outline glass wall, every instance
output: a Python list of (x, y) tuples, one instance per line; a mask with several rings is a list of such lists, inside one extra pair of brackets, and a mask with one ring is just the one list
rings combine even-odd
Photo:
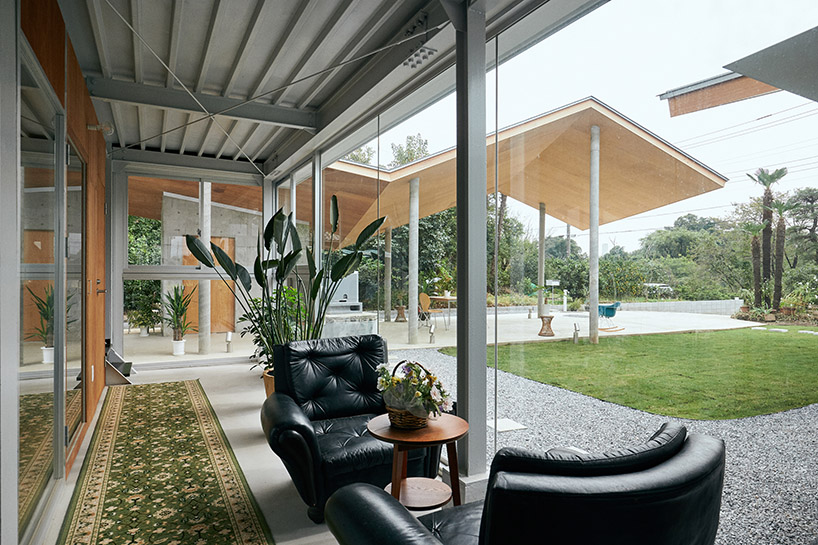
[[(262, 227), (262, 190), (259, 186), (138, 177), (130, 176), (128, 182), (128, 266), (124, 272), (125, 356), (136, 363), (166, 361), (172, 358), (236, 358), (249, 356), (253, 351), (251, 340), (233, 334), (242, 312), (231, 291), (232, 286), (223, 282), (214, 271), (202, 268), (187, 248), (184, 235), (209, 236), (210, 242), (224, 250), (231, 259), (251, 270), (256, 253), (256, 246)], [(188, 300), (184, 317), (187, 328), (178, 335), (184, 342), (183, 349), (174, 346), (175, 336), (167, 303), (177, 294)], [(202, 332), (201, 323), (210, 323), (209, 332)]]
[[(20, 218), (21, 230), (20, 297), (21, 301), (19, 431), (18, 516), (20, 536), (24, 532), (44, 492), (50, 484), (55, 473), (55, 452), (64, 446), (61, 442), (55, 447), (54, 436), (62, 428), (61, 411), (55, 411), (55, 388), (65, 386), (55, 384), (55, 365), (65, 365), (64, 348), (58, 346), (67, 338), (56, 329), (67, 323), (56, 315), (57, 298), (65, 295), (64, 284), (58, 276), (56, 255), (59, 222), (63, 220), (61, 190), (61, 176), (57, 175), (55, 153), (59, 142), (65, 141), (57, 117), (56, 100), (45, 85), (38, 66), (23, 63), (21, 67), (21, 166), (20, 170), (21, 196)], [(61, 391), (56, 398), (60, 404), (64, 398)]]
[(69, 443), (80, 423), (82, 403), (81, 387), (83, 367), (84, 296), (83, 298), (84, 258), (83, 246), (84, 241), (85, 165), (73, 146), (69, 145), (68, 163), (66, 181), (66, 224), (67, 246), (66, 263), (65, 324), (66, 355), (64, 388), (66, 392), (65, 403), (66, 426)]
[[(669, 15), (666, 5), (631, 1), (608, 3), (513, 58), (515, 27), (498, 36), (499, 70), (488, 74), (488, 89), (496, 87), (496, 128), (488, 142), (488, 182), (497, 168), (497, 186), (489, 195), (488, 285), (490, 334), (498, 343), (488, 348), (489, 365), (498, 364), (497, 395), (490, 391), (489, 414), (496, 402), (497, 447), (514, 446), (538, 450), (569, 445), (593, 452), (642, 443), (666, 420), (681, 420), (692, 433), (706, 433), (726, 440), (728, 460), (719, 543), (813, 538), (815, 525), (804, 516), (791, 516), (792, 509), (807, 509), (813, 500), (797, 491), (806, 484), (797, 466), (784, 462), (772, 470), (753, 461), (754, 452), (766, 460), (764, 445), (785, 441), (792, 457), (809, 456), (807, 446), (791, 444), (778, 427), (804, 417), (818, 400), (798, 378), (818, 353), (802, 341), (818, 329), (802, 294), (816, 301), (815, 260), (803, 260), (807, 217), (816, 218), (810, 201), (817, 189), (806, 144), (817, 129), (813, 103), (784, 91), (674, 117), (659, 93), (723, 73), (723, 66), (814, 26), (818, 12), (803, 2), (786, 14), (757, 4), (737, 12), (697, 1)], [(763, 220), (768, 219), (770, 241), (780, 232), (780, 251), (753, 259), (753, 246), (763, 247)], [(771, 200), (789, 206), (763, 205), (764, 186), (751, 180), (788, 166), (788, 174), (772, 180)], [(598, 234), (594, 232), (594, 186), (598, 187)], [(730, 498), (754, 496), (753, 505), (737, 506)], [(725, 26), (766, 32), (721, 33)], [(748, 531), (761, 519), (768, 521), (770, 530)], [(754, 286), (754, 259), (762, 281)], [(775, 313), (776, 289), (784, 302)], [(753, 438), (742, 439), (751, 421)]]

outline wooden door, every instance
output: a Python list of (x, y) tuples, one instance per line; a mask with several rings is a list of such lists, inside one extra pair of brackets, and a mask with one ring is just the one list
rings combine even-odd
[[(233, 282), (228, 280), (230, 287), (229, 289), (221, 279), (211, 280), (211, 333), (235, 332), (235, 300), (231, 290), (234, 286)], [(211, 241), (223, 249), (231, 259), (235, 259), (235, 239), (231, 237), (212, 237)], [(195, 294), (189, 306), (187, 318), (198, 331), (198, 298)], [(183, 265), (199, 265), (185, 245), (183, 259)], [(183, 283), (186, 294), (198, 285), (198, 281), (186, 280)]]

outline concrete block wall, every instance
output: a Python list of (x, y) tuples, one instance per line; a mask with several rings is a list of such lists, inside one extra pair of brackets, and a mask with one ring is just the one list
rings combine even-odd
[[(257, 238), (262, 225), (262, 216), (260, 212), (223, 206), (213, 202), (211, 209), (211, 238), (228, 237), (235, 239), (235, 261), (252, 271), (257, 249)], [(196, 199), (165, 193), (162, 200), (162, 263), (166, 265), (182, 265), (186, 246), (184, 235), (197, 233), (199, 226), (199, 205)], [(180, 281), (163, 281), (162, 289), (164, 293)], [(239, 304), (235, 304), (235, 320), (243, 313)], [(255, 283), (251, 294), (257, 297), (261, 293)]]

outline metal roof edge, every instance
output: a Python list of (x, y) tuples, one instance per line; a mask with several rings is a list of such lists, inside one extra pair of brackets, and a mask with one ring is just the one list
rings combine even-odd
[(730, 72), (711, 77), (703, 80), (680, 87), (666, 91), (658, 96), (661, 100), (665, 100), (686, 94), (743, 77), (743, 75), (735, 72)]

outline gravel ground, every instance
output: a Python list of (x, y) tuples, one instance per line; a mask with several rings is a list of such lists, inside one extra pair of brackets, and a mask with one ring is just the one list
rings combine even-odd
[[(817, 545), (818, 539), (818, 403), (806, 407), (780, 413), (734, 420), (700, 421), (683, 420), (689, 431), (722, 438), (726, 442), (727, 462), (719, 532), (716, 543), (720, 545)], [(559, 445), (571, 445), (590, 451), (600, 451), (639, 443), (641, 438), (647, 439), (667, 418), (607, 402), (499, 371), (499, 416), (524, 424), (529, 429), (502, 433), (497, 438), (497, 448), (511, 445), (540, 450)], [(390, 359), (393, 363), (405, 359), (420, 361), (431, 368), (456, 397), (453, 386), (456, 382), (456, 360), (433, 349), (391, 351)], [(494, 391), (494, 369), (487, 369), (487, 390), (490, 401)], [(493, 457), (494, 430), (488, 429), (488, 460)], [(493, 401), (488, 402), (488, 417), (493, 418)]]

